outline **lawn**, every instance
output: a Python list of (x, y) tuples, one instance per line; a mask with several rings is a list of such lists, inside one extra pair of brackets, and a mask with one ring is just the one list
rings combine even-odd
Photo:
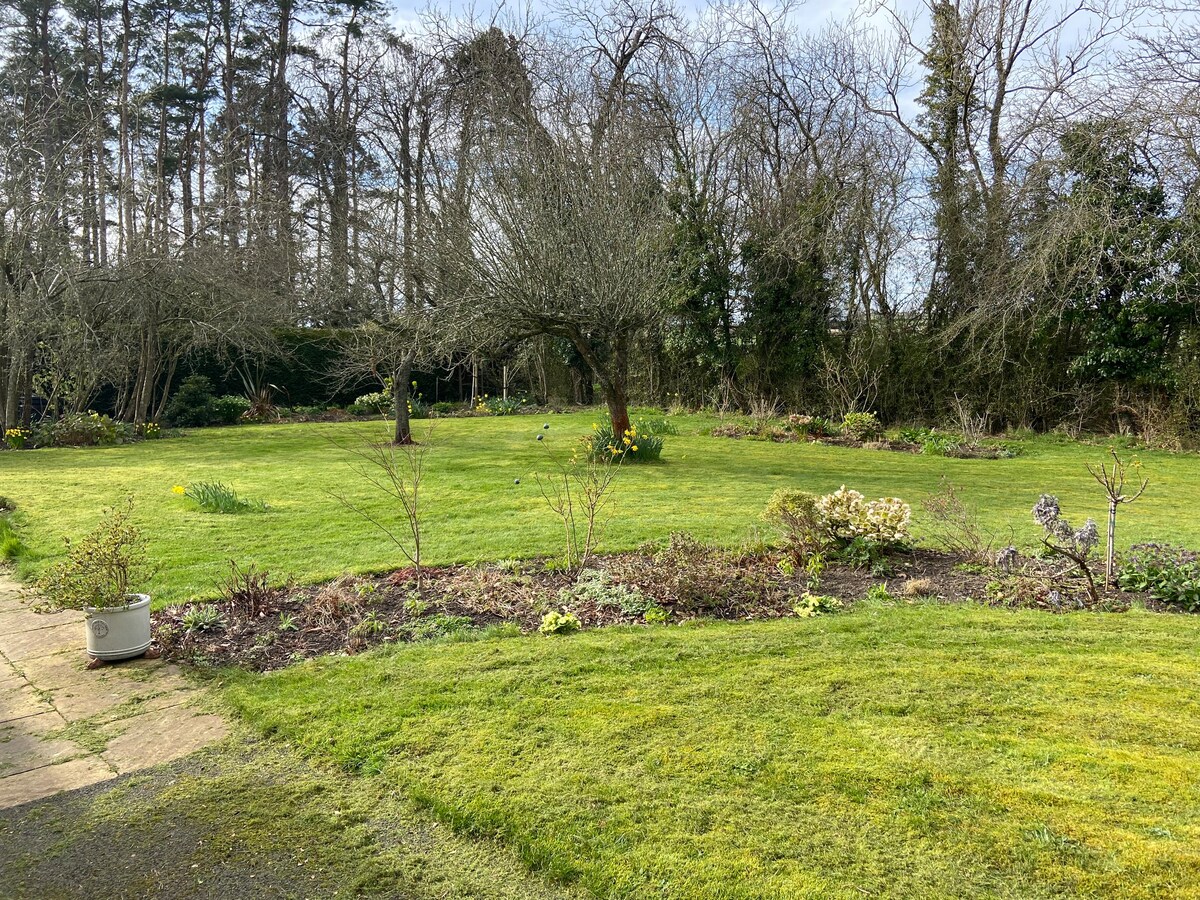
[(380, 795), (399, 789), (463, 833), (500, 837), (534, 869), (607, 898), (1071, 897), (1200, 898), (1200, 619), (1148, 613), (1062, 615), (960, 606), (860, 604), (852, 613), (808, 620), (596, 631), (565, 637), (493, 637), (471, 642), (408, 645), (352, 658), (307, 663), (269, 676), (232, 676), (225, 695), (249, 722), (318, 760), (357, 774)]
[[(403, 565), (402, 557), (373, 527), (339, 503), (338, 494), (386, 515), (385, 504), (355, 471), (358, 460), (348, 449), (384, 434), (382, 422), (331, 425), (294, 424), (197, 430), (182, 438), (103, 449), (62, 449), (0, 453), (0, 494), (17, 502), (29, 555), (19, 568), (28, 576), (62, 549), (61, 536), (78, 536), (93, 526), (102, 507), (133, 494), (157, 570), (149, 587), (159, 604), (213, 594), (231, 559), (305, 582)], [(1024, 545), (1037, 540), (1028, 512), (1041, 491), (1057, 491), (1071, 520), (1103, 516), (1102, 497), (1083, 466), (1104, 459), (1104, 448), (1043, 438), (1021, 442), (1022, 456), (1008, 460), (962, 460), (804, 444), (779, 444), (709, 437), (714, 419), (693, 416), (676, 418), (681, 435), (669, 438), (662, 463), (628, 468), (617, 490), (616, 517), (605, 534), (606, 549), (630, 549), (679, 529), (722, 543), (737, 543), (761, 525), (758, 514), (774, 488), (787, 485), (826, 493), (844, 483), (872, 496), (895, 495), (912, 502), (921, 532), (920, 502), (946, 477), (979, 507), (982, 519)], [(534, 439), (548, 421), (547, 444), (564, 453), (600, 414), (438, 420), (429, 465), (425, 551), (427, 562), (442, 563), (559, 553), (560, 526), (545, 507), (531, 475), (547, 466), (542, 446)], [(1141, 453), (1152, 487), (1142, 502), (1122, 510), (1121, 543), (1153, 537), (1200, 545), (1200, 483), (1195, 456)], [(268, 513), (231, 516), (205, 514), (171, 490), (174, 485), (220, 479), (248, 497), (269, 503)]]

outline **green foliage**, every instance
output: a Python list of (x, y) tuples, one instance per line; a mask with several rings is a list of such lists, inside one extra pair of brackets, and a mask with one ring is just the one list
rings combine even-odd
[(559, 593), (558, 600), (561, 605), (569, 607), (578, 604), (591, 605), (599, 609), (611, 609), (619, 611), (626, 616), (641, 617), (655, 604), (653, 600), (645, 596), (636, 586), (632, 587), (613, 581), (605, 570), (586, 569), (581, 572), (573, 585), (563, 588)]
[(299, 626), (298, 622), (295, 616), (290, 614), (281, 612), (279, 616), (278, 629), (281, 632), (293, 632), (298, 630)]
[(420, 620), (404, 627), (413, 641), (429, 640), (439, 638), (455, 636), (471, 629), (473, 624), (469, 617), (442, 613), (438, 613)]
[(806, 618), (836, 612), (843, 608), (843, 603), (837, 597), (817, 595), (807, 591), (792, 608), (795, 615)]
[(64, 538), (67, 549), (66, 557), (55, 564), (38, 579), (37, 585), (55, 608), (77, 610), (115, 608), (125, 605), (127, 598), (147, 575), (145, 542), (139, 529), (132, 521), (133, 499), (124, 506), (105, 509), (99, 523), (87, 535), (76, 541)]
[(865, 599), (870, 602), (880, 604), (886, 604), (894, 602), (896, 598), (891, 593), (888, 589), (886, 583), (875, 583), (868, 587), (865, 595)]
[(819, 554), (828, 542), (829, 538), (826, 520), (818, 506), (818, 498), (810, 492), (780, 487), (772, 495), (763, 514), (763, 518), (775, 526), (783, 535), (787, 552), (794, 562), (802, 564), (815, 554)]
[(186, 632), (190, 634), (206, 631), (223, 629), (225, 625), (225, 618), (217, 606), (213, 604), (203, 604), (193, 606), (186, 610), (181, 619), (181, 623)]
[(354, 402), (347, 406), (347, 412), (352, 415), (361, 416), (387, 416), (391, 413), (394, 403), (392, 395), (388, 392), (380, 391), (362, 395), (356, 398)]
[(0, 559), (7, 561), (14, 561), (24, 553), (26, 549), (9, 514), (0, 512)]
[(189, 484), (183, 492), (185, 496), (192, 500), (205, 512), (221, 514), (232, 514), (265, 512), (268, 508), (266, 502), (239, 497), (235, 490), (222, 482), (195, 482)]
[(215, 419), (213, 385), (210, 379), (203, 375), (192, 375), (184, 380), (171, 398), (165, 412), (166, 422), (177, 427), (202, 427), (211, 424)]
[(41, 424), (30, 437), (26, 437), (25, 445), (33, 444), (40, 447), (52, 447), (111, 446), (128, 442), (134, 438), (134, 429), (127, 423), (118, 421), (105, 414), (87, 412), (66, 414), (60, 419)]
[(224, 395), (213, 399), (211, 406), (211, 420), (206, 424), (221, 425), (233, 425), (242, 422), (251, 409), (251, 403), (247, 398), (239, 395)]
[(854, 440), (864, 442), (877, 440), (883, 436), (883, 427), (875, 414), (870, 412), (852, 412), (845, 415), (840, 429), (844, 435)]
[[(610, 457), (619, 458), (624, 462), (655, 461), (660, 458), (666, 439), (650, 430), (647, 420), (635, 420), (625, 434), (619, 437), (614, 436), (610, 422), (593, 423), (593, 430), (587, 439), (589, 455), (595, 458)], [(660, 422), (666, 420), (651, 420)]]
[(550, 611), (544, 615), (538, 629), (540, 633), (550, 635), (561, 635), (579, 631), (581, 627), (580, 620), (571, 612)]
[(1200, 554), (1168, 544), (1144, 543), (1132, 546), (1118, 573), (1118, 582), (1124, 590), (1148, 592), (1153, 599), (1174, 605), (1190, 612), (1200, 612)]

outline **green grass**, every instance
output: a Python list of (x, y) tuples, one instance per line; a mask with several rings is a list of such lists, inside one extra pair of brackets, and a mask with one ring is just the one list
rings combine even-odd
[[(403, 565), (400, 554), (370, 525), (339, 503), (336, 493), (384, 514), (386, 505), (355, 472), (357, 458), (345, 448), (384, 434), (381, 422), (336, 425), (301, 424), (197, 430), (182, 438), (111, 448), (43, 450), (0, 454), (0, 493), (16, 500), (26, 546), (21, 572), (29, 576), (62, 550), (62, 535), (79, 536), (92, 527), (102, 507), (134, 494), (158, 572), (149, 587), (159, 604), (212, 595), (231, 558), (304, 582)], [(679, 418), (680, 435), (669, 438), (661, 463), (629, 467), (618, 488), (617, 516), (605, 534), (605, 549), (630, 549), (675, 530), (689, 530), (701, 538), (735, 544), (760, 525), (759, 513), (774, 488), (787, 485), (826, 493), (844, 483), (872, 496), (895, 495), (912, 502), (921, 528), (918, 504), (946, 475), (980, 511), (986, 524), (1012, 531), (1021, 545), (1037, 539), (1028, 512), (1041, 491), (1057, 492), (1071, 521), (1104, 516), (1102, 497), (1083, 466), (1104, 459), (1104, 448), (1046, 439), (1024, 441), (1024, 455), (1012, 460), (962, 460), (801, 444), (786, 445), (709, 437), (712, 418)], [(429, 464), (425, 554), (431, 564), (560, 553), (559, 525), (542, 503), (531, 474), (546, 464), (535, 434), (549, 421), (548, 442), (565, 451), (576, 437), (588, 432), (598, 412), (533, 418), (528, 416), (438, 420)], [(1140, 453), (1153, 485), (1141, 502), (1122, 509), (1120, 543), (1152, 538), (1200, 545), (1200, 488), (1196, 456)], [(227, 516), (204, 513), (171, 487), (204, 480), (225, 482), (239, 493), (270, 505), (265, 514)]]
[(1144, 613), (1052, 615), (964, 606), (866, 607), (847, 614), (809, 620), (589, 632), (568, 637), (526, 637), (406, 646), (355, 658), (311, 663), (265, 677), (237, 676), (226, 688), (231, 703), (263, 732), (285, 738), (309, 756), (406, 792), (463, 833), (502, 837), (534, 868), (608, 898), (1061, 897), (1200, 897), (1200, 619)]
[[(468, 875), (452, 890), (410, 896), (492, 896), (467, 884), (511, 884), (514, 898), (542, 894), (513, 875), (509, 855), (553, 879), (606, 898), (913, 897), (1200, 897), (1200, 618), (1145, 613), (1052, 615), (968, 607), (862, 605), (849, 613), (808, 620), (611, 630), (566, 636), (437, 641), (305, 664), (271, 675), (230, 674), (223, 696), (252, 726), (354, 776), (328, 795), (305, 780), (289, 795), (239, 770), (210, 795), (202, 778), (132, 809), (180, 808), (192, 830), (248, 834), (246, 859), (285, 859), (287, 846), (321, 846), (321, 869), (338, 883), (366, 893), (409, 888), (387, 875), (401, 865)], [(160, 603), (210, 594), (232, 559), (307, 581), (403, 564), (394, 548), (333, 495), (383, 511), (345, 448), (382, 431), (378, 424), (238, 427), (127, 447), (0, 454), (0, 494), (15, 499), (27, 576), (94, 524), (100, 508), (133, 493), (158, 571), (151, 588)], [(772, 490), (785, 485), (823, 492), (845, 484), (872, 496), (892, 495), (918, 505), (947, 476), (993, 528), (1010, 528), (1021, 545), (1037, 539), (1028, 513), (1040, 491), (1055, 491), (1072, 521), (1104, 515), (1102, 497), (1083, 465), (1103, 459), (1104, 447), (1043, 439), (1027, 439), (1017, 460), (969, 460), (711, 438), (712, 419), (688, 417), (668, 441), (662, 463), (624, 471), (605, 548), (622, 550), (680, 529), (726, 544), (746, 538)], [(559, 534), (531, 476), (544, 465), (540, 418), (508, 417), (440, 421), (429, 461), (426, 559), (439, 563), (556, 553)], [(1141, 453), (1153, 486), (1142, 501), (1122, 510), (1120, 544), (1152, 538), (1200, 546), (1200, 481), (1193, 456)], [(474, 857), (474, 841), (407, 850), (394, 860), (364, 819), (400, 795), (466, 835), (497, 839), (505, 851)], [(262, 515), (210, 515), (170, 489), (199, 480), (218, 480), (270, 506)], [(549, 442), (565, 450), (597, 416), (550, 416)], [(87, 842), (68, 828), (53, 849), (70, 855)], [(38, 882), (41, 850), (30, 850), (20, 870)], [(287, 812), (286, 828), (267, 824), (267, 799)], [(166, 829), (183, 820), (174, 815), (147, 819)]]

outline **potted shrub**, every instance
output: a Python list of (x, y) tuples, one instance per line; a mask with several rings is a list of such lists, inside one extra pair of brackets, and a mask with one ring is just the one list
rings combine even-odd
[(89, 668), (96, 668), (104, 663), (141, 656), (156, 658), (159, 651), (151, 649), (150, 596), (132, 591), (132, 587), (147, 577), (145, 545), (139, 530), (131, 521), (132, 505), (131, 501), (123, 508), (106, 509), (98, 526), (82, 539), (74, 542), (66, 538), (67, 556), (39, 579), (38, 585), (54, 609), (75, 609), (84, 612)]

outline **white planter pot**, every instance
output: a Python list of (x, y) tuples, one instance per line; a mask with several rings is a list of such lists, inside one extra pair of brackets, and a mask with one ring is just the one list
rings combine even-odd
[(125, 606), (110, 608), (85, 608), (85, 627), (87, 638), (87, 652), (92, 658), (110, 661), (126, 659), (142, 655), (151, 645), (150, 596), (142, 594), (128, 594), (129, 601)]

